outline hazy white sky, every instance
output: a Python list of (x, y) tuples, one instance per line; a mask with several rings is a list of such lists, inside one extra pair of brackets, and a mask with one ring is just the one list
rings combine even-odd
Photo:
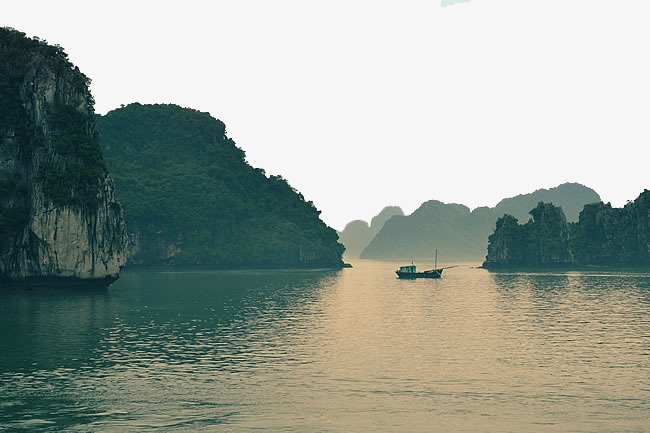
[(246, 153), (250, 165), (284, 177), (322, 212), (323, 221), (340, 231), (351, 219), (369, 220), (387, 205), (399, 205), (408, 214), (428, 199), (465, 204), (471, 208), (495, 205), (500, 199), (567, 182), (579, 182), (596, 190), (607, 203), (620, 207), (650, 186), (647, 152), (650, 136), (650, 61), (648, 57), (650, 5), (647, 0), (473, 0), (442, 7), (440, 0), (185, 0), (181, 1), (13, 0), (1, 7), (0, 24), (62, 46), (74, 64), (90, 77), (98, 114), (131, 103), (172, 103), (204, 111), (225, 122), (228, 134)]

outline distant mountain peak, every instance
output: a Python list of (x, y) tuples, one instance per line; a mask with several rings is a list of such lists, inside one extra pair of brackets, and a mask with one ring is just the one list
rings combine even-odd
[(500, 213), (508, 213), (513, 215), (520, 221), (524, 222), (529, 219), (528, 212), (536, 206), (540, 201), (552, 203), (562, 207), (568, 221), (577, 221), (580, 212), (585, 204), (597, 203), (601, 201), (600, 195), (592, 189), (581, 184), (575, 183), (564, 183), (552, 188), (546, 189), (538, 189), (531, 193), (519, 195), (501, 200), (494, 208)]
[[(551, 203), (562, 208), (568, 221), (577, 221), (580, 212), (586, 204), (600, 202), (600, 197), (594, 190), (577, 183), (565, 183), (551, 189), (539, 189), (531, 193), (520, 195), (502, 200), (493, 208), (484, 207), (470, 211), (468, 207), (461, 204), (447, 204), (435, 199), (424, 202), (410, 215), (389, 220), (361, 253), (360, 258), (377, 259), (403, 259), (417, 257), (428, 257), (434, 247), (444, 252), (448, 259), (478, 260), (485, 257), (488, 237), (497, 219), (505, 214), (510, 214), (522, 222), (526, 222), (530, 217), (530, 211), (536, 207), (539, 202)], [(344, 245), (346, 240), (341, 239)]]
[(345, 253), (347, 257), (356, 258), (382, 228), (386, 222), (395, 216), (404, 216), (402, 209), (398, 206), (385, 206), (379, 214), (373, 217), (370, 224), (361, 220), (356, 220), (351, 222), (346, 225), (343, 231), (339, 232), (339, 236), (340, 242), (347, 248)]

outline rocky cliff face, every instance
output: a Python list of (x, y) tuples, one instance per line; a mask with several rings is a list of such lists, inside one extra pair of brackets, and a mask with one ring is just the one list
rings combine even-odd
[(497, 220), (495, 231), (488, 239), (488, 252), (483, 267), (490, 268), (522, 266), (566, 266), (574, 264), (574, 259), (570, 243), (570, 229), (562, 208), (549, 203), (540, 202), (535, 208), (530, 211), (532, 218), (525, 225), (519, 225), (516, 218), (507, 214)]
[(70, 63), (62, 50), (10, 29), (0, 29), (0, 279), (13, 282), (42, 280), (50, 282), (79, 280), (88, 283), (95, 281), (107, 282), (115, 279), (126, 260), (127, 235), (121, 206), (115, 198), (113, 182), (108, 175), (97, 141), (94, 123), (93, 101), (88, 89), (89, 80)]
[(540, 202), (537, 207), (530, 212), (533, 218), (523, 225), (519, 225), (516, 218), (511, 215), (505, 215), (497, 220), (495, 231), (489, 236), (487, 256), (483, 266), (487, 268), (519, 267), (540, 266), (544, 267), (560, 265), (567, 266), (601, 265), (614, 266), (648, 266), (650, 262), (650, 191), (645, 190), (637, 199), (618, 209), (602, 202), (586, 205), (580, 214), (578, 222), (568, 224), (561, 208), (550, 204)]
[(623, 265), (646, 266), (650, 264), (650, 190), (644, 190), (636, 200), (628, 202), (623, 208), (614, 208), (609, 204), (599, 203), (586, 206), (581, 213), (579, 223), (572, 229), (572, 243), (578, 262), (602, 265)]

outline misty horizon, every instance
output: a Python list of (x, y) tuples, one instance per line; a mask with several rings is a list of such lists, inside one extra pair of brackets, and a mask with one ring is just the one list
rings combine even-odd
[[(30, 3), (11, 2), (3, 10), (0, 23), (64, 48), (71, 61), (90, 79), (96, 112), (102, 114), (130, 103), (172, 103), (206, 112), (227, 124), (228, 134), (245, 151), (250, 165), (281, 176), (317, 206), (325, 223), (341, 231), (350, 220), (371, 218), (387, 205), (398, 205), (408, 214), (427, 200), (464, 204), (471, 209), (495, 205), (501, 199), (573, 181), (597, 190), (603, 200), (619, 208), (645, 188), (643, 158), (634, 157), (650, 138), (643, 116), (644, 101), (650, 99), (650, 65), (640, 56), (650, 35), (645, 19), (649, 6), (639, 2), (618, 7), (609, 3), (580, 0), (562, 4), (542, 1), (478, 0), (443, 6), (451, 2), (389, 3), (367, 1), (308, 4), (295, 0), (257, 4), (251, 9), (236, 1), (200, 4), (159, 4), (153, 13), (148, 5), (118, 1), (108, 5), (69, 0), (65, 11), (52, 2), (39, 3), (37, 15)], [(228, 17), (214, 26), (214, 16)]]

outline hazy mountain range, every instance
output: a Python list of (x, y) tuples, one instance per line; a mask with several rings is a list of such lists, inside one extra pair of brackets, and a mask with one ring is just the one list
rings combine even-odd
[(386, 206), (379, 214), (372, 218), (370, 225), (365, 221), (361, 220), (355, 220), (347, 224), (344, 230), (339, 233), (339, 241), (346, 246), (345, 256), (349, 257), (359, 257), (364, 248), (368, 246), (377, 233), (381, 230), (387, 220), (396, 215), (403, 216), (404, 214), (401, 208), (397, 206)]
[(455, 260), (481, 261), (486, 257), (488, 236), (494, 231), (496, 220), (506, 214), (512, 215), (521, 222), (526, 222), (530, 217), (529, 213), (540, 201), (553, 204), (561, 207), (568, 221), (577, 221), (581, 210), (587, 204), (597, 203), (601, 201), (600, 196), (592, 189), (577, 183), (565, 183), (554, 188), (537, 190), (531, 193), (504, 199), (494, 207), (482, 207), (472, 210), (461, 204), (446, 204), (436, 200), (427, 201), (410, 215), (404, 215), (399, 207), (391, 206), (386, 208), (372, 220), (370, 225), (363, 221), (357, 220), (348, 223), (343, 231), (339, 232), (340, 242), (346, 246), (346, 258), (380, 259), (384, 260), (428, 258), (433, 256), (436, 248), (444, 261)]

